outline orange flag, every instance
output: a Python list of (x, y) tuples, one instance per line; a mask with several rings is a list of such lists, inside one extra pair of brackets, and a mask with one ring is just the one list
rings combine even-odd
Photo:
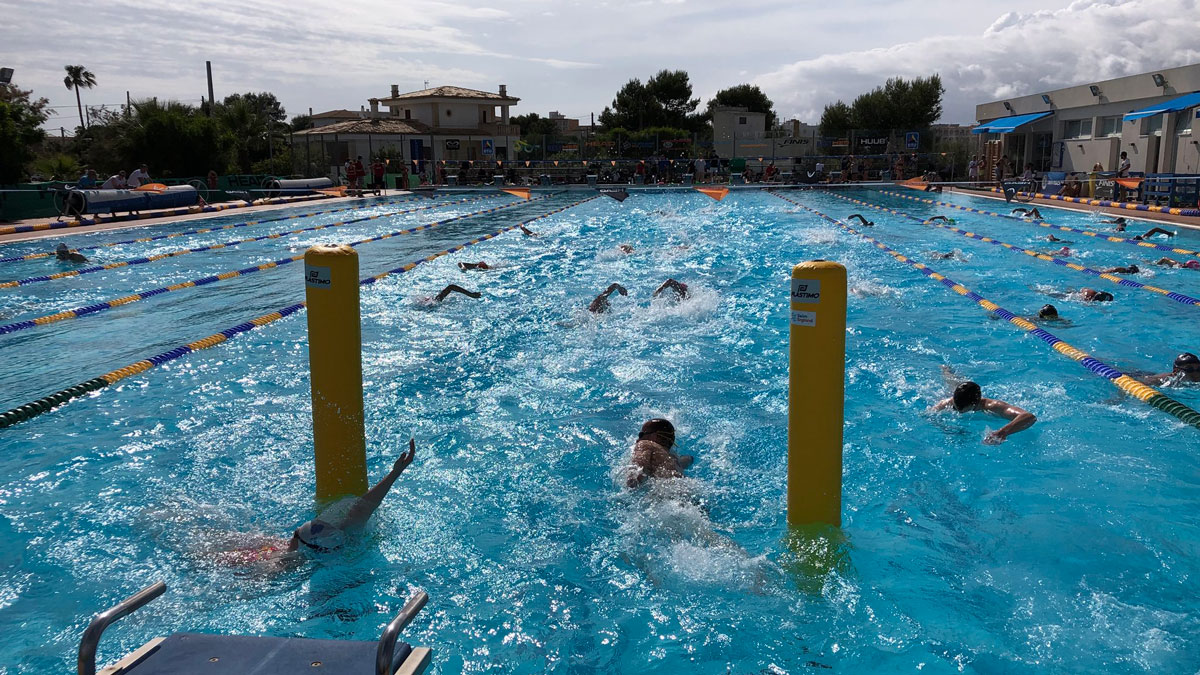
[(157, 183), (148, 183), (132, 189), (135, 191), (152, 192), (161, 194), (168, 189), (165, 184)]
[(531, 200), (531, 190), (527, 188), (505, 188), (501, 191), (527, 200)]
[(712, 198), (717, 201), (721, 201), (729, 193), (729, 189), (724, 187), (695, 187), (696, 190)]
[(1129, 189), (1136, 189), (1139, 187), (1143, 180), (1142, 178), (1116, 178), (1115, 182)]
[(496, 162), (497, 166), (501, 166), (502, 164), (502, 160), (497, 160)]
[(525, 161), (525, 166), (528, 167), (530, 166), (530, 161), (528, 160)]
[(559, 165), (559, 161), (557, 160), (556, 160), (552, 163), (557, 167)]
[(615, 160), (611, 160), (611, 165), (615, 167), (617, 163)]

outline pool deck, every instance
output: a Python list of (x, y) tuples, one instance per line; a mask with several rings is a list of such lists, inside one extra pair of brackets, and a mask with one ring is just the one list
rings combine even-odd
[[(1121, 208), (1076, 204), (1068, 202), (1038, 198), (1011, 202), (1013, 208), (1029, 205), (1044, 206), (1086, 213), (1099, 212), (1107, 215), (1124, 217), (1130, 221), (1142, 221), (1150, 223), (1177, 225), (1195, 231), (1200, 231), (1200, 218), (1162, 213), (1137, 211)], [(969, 196), (1004, 201), (1004, 197), (998, 194), (966, 189), (950, 188), (946, 191)]]
[[(94, 232), (133, 229), (186, 221), (207, 219), (235, 214), (246, 215), (290, 208), (303, 208), (307, 205), (319, 203), (319, 207), (313, 205), (313, 210), (324, 210), (331, 207), (327, 205), (355, 201), (358, 197), (328, 197), (312, 202), (297, 202), (255, 205), (224, 212), (200, 212), (185, 214), (165, 214), (161, 216), (102, 223), (72, 228), (13, 233), (0, 235), (0, 244), (46, 239), (52, 239)], [(14, 226), (39, 224), (49, 222), (46, 217), (5, 223)], [(394, 197), (413, 194), (409, 192), (393, 190), (382, 196)]]

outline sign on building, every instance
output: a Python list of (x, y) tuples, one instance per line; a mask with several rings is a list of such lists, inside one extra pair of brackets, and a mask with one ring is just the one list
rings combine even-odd
[(482, 145), (482, 154), (486, 156), (490, 156), (494, 155), (494, 144), (493, 140), (487, 139), (481, 141)]
[(911, 150), (917, 150), (919, 146), (919, 132), (914, 131), (905, 132), (905, 139), (906, 149)]
[(457, 139), (446, 139), (445, 142), (445, 150), (460, 150), (460, 141)]

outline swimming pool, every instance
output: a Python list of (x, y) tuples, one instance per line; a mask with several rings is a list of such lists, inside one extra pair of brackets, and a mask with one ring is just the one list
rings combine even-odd
[[(412, 433), (419, 451), (364, 538), (340, 556), (318, 556), (280, 575), (264, 575), (215, 565), (203, 552), (232, 532), (282, 535), (312, 516), (311, 439), (304, 316), (298, 314), (128, 379), (0, 433), (0, 570), (0, 662), (20, 673), (70, 670), (79, 634), (92, 614), (155, 579), (167, 581), (169, 593), (106, 633), (100, 654), (106, 662), (155, 636), (181, 630), (372, 639), (412, 589), (425, 588), (432, 600), (406, 637), (436, 650), (432, 672), (792, 673), (826, 665), (845, 672), (1194, 672), (1200, 662), (1198, 468), (1200, 433), (1134, 399), (869, 244), (774, 196), (740, 191), (718, 203), (694, 192), (663, 192), (587, 202), (531, 225), (538, 238), (510, 233), (362, 289), (369, 475), (377, 480)], [(787, 279), (793, 264), (815, 257), (842, 261), (850, 276), (843, 516), (847, 564), (817, 581), (795, 579), (783, 545), (786, 436)], [(1090, 305), (1043, 295), (1104, 281), (818, 192), (787, 192), (787, 196), (836, 218), (860, 211), (877, 224), (869, 234), (1019, 314), (1053, 301), (1071, 323), (1054, 334), (1120, 369), (1162, 372), (1178, 352), (1200, 349), (1199, 308), (1115, 286), (1116, 303)], [(303, 299), (297, 265), (224, 281), (1, 337), (0, 409), (14, 406)], [(301, 252), (313, 242), (355, 240), (516, 201), (497, 195), (488, 202), (462, 204), (0, 292), (0, 311), (8, 322)], [(358, 247), (363, 275), (383, 271), (578, 200), (577, 192)], [(665, 494), (627, 493), (618, 480), (640, 422), (658, 414), (675, 421), (682, 450), (698, 456), (692, 474)], [(1031, 409), (1040, 421), (998, 447), (980, 443), (993, 420), (927, 412), (944, 393), (941, 364), (979, 381), (985, 392)], [(1051, 250), (1044, 228), (858, 190), (847, 195), (923, 217), (939, 213), (1014, 245)], [(1153, 251), (1058, 233), (1090, 267), (1149, 261)], [(1200, 290), (1195, 271), (1154, 269), (1135, 278), (1195, 296)], [(613, 281), (630, 289), (605, 316), (588, 315), (587, 303)], [(649, 299), (668, 276), (689, 284), (694, 296), (677, 306)], [(103, 249), (112, 260), (185, 247), (169, 240)], [(451, 281), (483, 293), (430, 308), (421, 301)], [(0, 267), (3, 280), (41, 274), (58, 263), (37, 259)], [(1042, 207), (1052, 222), (1094, 228), (1097, 216)], [(996, 211), (1004, 203), (948, 193), (942, 200)], [(131, 237), (112, 232), (64, 237), (73, 246)], [(278, 224), (278, 232), (350, 217), (332, 214)], [(185, 239), (188, 247), (248, 236), (225, 233)], [(1200, 388), (1169, 390), (1188, 406), (1200, 407)], [(453, 263), (479, 259), (497, 269), (464, 274)], [(48, 248), (30, 243), (2, 247), (4, 257)], [(954, 249), (958, 259), (933, 261), (924, 254)], [(1181, 233), (1177, 243), (1200, 249), (1200, 238)], [(367, 205), (363, 216), (404, 208)]]

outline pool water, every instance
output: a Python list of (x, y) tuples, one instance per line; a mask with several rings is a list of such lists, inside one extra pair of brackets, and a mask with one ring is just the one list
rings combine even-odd
[[(0, 657), (0, 673), (67, 672), (90, 615), (160, 578), (166, 595), (109, 630), (99, 652), (107, 663), (153, 637), (182, 630), (372, 640), (415, 588), (432, 598), (405, 638), (434, 648), (434, 673), (794, 673), (829, 667), (840, 672), (1195, 672), (1200, 665), (1200, 520), (1194, 502), (1200, 482), (1200, 432), (1119, 392), (1102, 379), (863, 241), (772, 195), (738, 191), (719, 203), (694, 192), (636, 193), (624, 202), (596, 199), (530, 225), (538, 238), (513, 232), (362, 289), (367, 451), (372, 482), (384, 474), (412, 434), (419, 451), (364, 535), (339, 554), (314, 555), (279, 573), (218, 565), (212, 551), (261, 536), (282, 536), (315, 514), (304, 312), (128, 379), (0, 434)], [(1070, 324), (1050, 332), (1124, 371), (1164, 372), (1178, 352), (1200, 350), (1196, 309), (816, 192), (788, 192), (789, 197), (837, 218), (859, 211), (876, 223), (870, 234), (1020, 315), (1053, 301)], [(812, 258), (838, 259), (849, 270), (842, 564), (821, 575), (796, 570), (785, 537), (788, 279), (792, 265)], [(7, 409), (301, 300), (301, 266), (294, 265), (0, 337), (0, 408)], [(312, 243), (358, 239), (514, 201), (491, 199), (0, 292), (0, 317), (11, 322), (301, 252)], [(582, 198), (577, 192), (358, 247), (363, 276), (393, 268)], [(673, 419), (682, 451), (698, 458), (688, 478), (630, 493), (621, 483), (638, 425), (654, 415)], [(942, 365), (1038, 415), (1037, 425), (996, 447), (981, 443), (995, 418), (928, 412), (946, 393)], [(923, 217), (941, 213), (1012, 244), (1052, 250), (1043, 228), (857, 190), (854, 197)], [(94, 252), (94, 260), (114, 260), (350, 218), (333, 215)], [(1092, 267), (1156, 260), (1155, 251), (1062, 235)], [(1136, 279), (1196, 296), (1200, 272), (1152, 268)], [(1091, 305), (1044, 295), (1088, 285), (1115, 293), (1114, 303)], [(56, 262), (37, 260), (0, 266), (0, 281), (59, 271)], [(590, 315), (586, 305), (613, 281), (629, 289), (605, 315)], [(649, 296), (669, 276), (689, 285), (693, 296), (678, 305)], [(1039, 207), (1054, 223), (1097, 228), (1098, 215)], [(435, 308), (423, 301), (450, 282), (484, 293), (478, 301), (455, 295)], [(132, 237), (110, 232), (64, 236), (72, 247)], [(942, 200), (995, 210), (1004, 203), (947, 193)], [(44, 242), (3, 246), (0, 257), (48, 249)], [(464, 274), (454, 263), (480, 259), (496, 269)], [(1200, 409), (1200, 387), (1167, 392)], [(1181, 233), (1175, 244), (1200, 249), (1200, 237)], [(959, 260), (928, 260), (928, 252), (954, 250)], [(405, 207), (366, 205), (362, 215)]]

